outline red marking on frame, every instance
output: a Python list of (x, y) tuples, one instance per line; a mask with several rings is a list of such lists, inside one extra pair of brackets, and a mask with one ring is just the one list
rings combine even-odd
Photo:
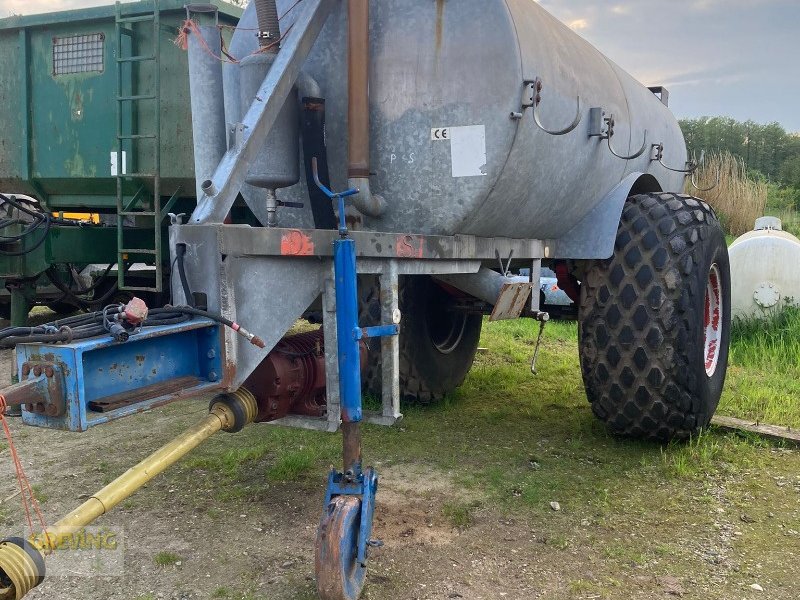
[(412, 258), (419, 259), (423, 258), (424, 250), (424, 237), (411, 235), (399, 235), (396, 239), (396, 255), (400, 258)]
[(287, 256), (309, 256), (314, 254), (314, 244), (311, 238), (301, 230), (289, 230), (282, 235), (281, 242), (281, 255)]

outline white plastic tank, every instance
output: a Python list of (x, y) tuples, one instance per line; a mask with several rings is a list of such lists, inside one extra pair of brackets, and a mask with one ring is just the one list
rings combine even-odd
[(800, 305), (800, 240), (790, 233), (783, 231), (780, 219), (773, 217), (763, 217), (756, 220), (754, 230), (739, 237), (729, 247), (731, 278), (732, 317), (737, 318), (764, 318), (776, 313), (788, 304)]

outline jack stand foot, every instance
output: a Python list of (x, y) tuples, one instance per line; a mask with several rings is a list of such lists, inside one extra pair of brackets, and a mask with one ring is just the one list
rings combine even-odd
[(349, 477), (335, 471), (330, 472), (324, 512), (317, 534), (315, 549), (315, 565), (318, 594), (321, 600), (356, 600), (361, 594), (365, 581), (368, 548), (383, 545), (371, 537), (378, 478), (373, 469), (369, 468), (349, 482)]
[(321, 522), (317, 536), (315, 555), (316, 576), (318, 593), (321, 600), (355, 600), (360, 597), (365, 582), (366, 568), (359, 563), (356, 556), (357, 540), (361, 509), (361, 502), (356, 496), (337, 496), (327, 506)]

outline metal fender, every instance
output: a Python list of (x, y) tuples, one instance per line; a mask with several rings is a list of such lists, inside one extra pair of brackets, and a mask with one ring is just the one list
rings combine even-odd
[(570, 230), (560, 238), (546, 241), (546, 258), (581, 259), (606, 259), (612, 255), (618, 227), (625, 201), (631, 194), (662, 191), (661, 185), (653, 175), (639, 172), (634, 172), (629, 175), (614, 188), (580, 221)]

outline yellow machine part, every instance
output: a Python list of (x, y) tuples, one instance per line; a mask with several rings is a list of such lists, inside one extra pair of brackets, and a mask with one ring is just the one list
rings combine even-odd
[(96, 224), (100, 224), (100, 218), (99, 214), (95, 213), (84, 213), (56, 212), (52, 215), (59, 218), (79, 221), (90, 222)]

